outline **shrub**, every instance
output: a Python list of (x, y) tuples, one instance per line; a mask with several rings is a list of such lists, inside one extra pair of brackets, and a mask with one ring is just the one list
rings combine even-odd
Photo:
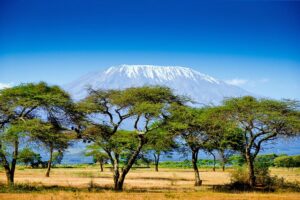
[(299, 192), (300, 190), (300, 186), (299, 182), (288, 182), (283, 179), (285, 178), (280, 178), (276, 176), (272, 177), (271, 178), (270, 172), (268, 167), (265, 163), (261, 162), (261, 163), (257, 162), (259, 163), (255, 163), (254, 170), (255, 168), (256, 181), (257, 187), (252, 189), (248, 183), (248, 171), (246, 166), (245, 165), (236, 167), (234, 171), (231, 172), (231, 183), (229, 186), (230, 190), (234, 189), (235, 190), (253, 190), (253, 189), (269, 191), (281, 190), (288, 191)]
[(248, 173), (247, 168), (244, 164), (243, 166), (239, 166), (235, 167), (236, 168), (232, 171), (231, 172), (231, 183), (239, 184), (244, 185), (248, 184)]
[(240, 155), (233, 155), (229, 158), (228, 163), (234, 166), (241, 166), (245, 164), (246, 162), (244, 158), (245, 157), (243, 157)]
[[(256, 180), (256, 184), (261, 186), (265, 186), (270, 184), (271, 180), (271, 178), (268, 166), (263, 163), (255, 163), (254, 170), (255, 170)], [(239, 166), (235, 168), (236, 169), (231, 172), (231, 181), (233, 184), (244, 185), (248, 187), (248, 182), (249, 184), (248, 177), (248, 169), (246, 165), (242, 165), (244, 166)]]
[(18, 156), (19, 160), (18, 162), (23, 163), (27, 166), (29, 165), (33, 165), (33, 163), (37, 163), (41, 161), (41, 157), (40, 154), (36, 153), (29, 148), (25, 148), (21, 151), (20, 152)]
[(278, 157), (278, 155), (274, 154), (266, 154), (264, 155), (258, 155), (255, 160), (256, 163), (259, 163), (259, 165), (264, 165), (269, 167), (274, 166), (274, 159)]
[(277, 157), (274, 161), (274, 165), (277, 167), (285, 167), (289, 168), (296, 167), (300, 167), (300, 155), (296, 155), (298, 156), (283, 156)]

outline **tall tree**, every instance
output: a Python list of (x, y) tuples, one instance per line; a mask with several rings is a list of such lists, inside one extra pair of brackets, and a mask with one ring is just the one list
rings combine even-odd
[(208, 136), (205, 128), (202, 124), (205, 108), (193, 108), (185, 106), (181, 106), (173, 105), (170, 111), (171, 115), (167, 121), (169, 131), (176, 133), (182, 137), (191, 152), (192, 159), (192, 163), (195, 176), (195, 186), (200, 186), (202, 183), (199, 172), (197, 164), (198, 160), (198, 156), (200, 149), (204, 149), (205, 145), (208, 141), (209, 137)]
[(109, 156), (114, 169), (114, 190), (122, 190), (124, 181), (127, 174), (136, 160), (142, 148), (147, 143), (145, 135), (155, 127), (149, 128), (154, 121), (162, 121), (168, 114), (167, 109), (171, 103), (181, 103), (181, 99), (174, 95), (173, 95), (172, 91), (168, 88), (156, 86), (151, 87), (145, 86), (146, 87), (134, 88), (130, 88), (123, 90), (90, 90), (88, 97), (78, 104), (78, 108), (86, 114), (86, 121), (88, 121), (88, 126), (92, 126), (97, 131), (93, 133), (99, 136), (108, 144), (112, 142), (111, 138), (116, 134), (125, 120), (130, 121), (129, 118), (134, 122), (131, 125), (137, 139), (138, 143), (134, 151), (133, 151), (121, 170), (120, 169), (120, 152), (116, 151), (108, 145), (108, 148), (104, 147), (105, 151)]
[(287, 100), (280, 101), (267, 99), (257, 99), (250, 96), (239, 98), (233, 98), (229, 99), (224, 102), (224, 107), (226, 110), (225, 114), (229, 120), (233, 121), (240, 127), (243, 140), (241, 140), (242, 145), (241, 152), (245, 158), (248, 166), (249, 184), (250, 186), (254, 187), (256, 183), (256, 178), (254, 168), (254, 162), (256, 157), (266, 142), (274, 140), (279, 137), (293, 136), (300, 133), (300, 121), (299, 102)]

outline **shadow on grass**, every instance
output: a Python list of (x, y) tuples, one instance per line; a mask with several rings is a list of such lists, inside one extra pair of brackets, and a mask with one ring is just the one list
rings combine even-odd
[(215, 192), (237, 193), (244, 192), (300, 192), (300, 186), (298, 182), (286, 182), (279, 184), (274, 184), (265, 186), (261, 186), (251, 187), (250, 185), (236, 182), (237, 183), (233, 183), (222, 185), (216, 185), (212, 186), (211, 190)]
[[(297, 183), (285, 183), (284, 185), (276, 186), (265, 186), (251, 187), (248, 185), (237, 183), (230, 183), (232, 184), (220, 185), (204, 185), (196, 187), (192, 186), (189, 188), (164, 187), (156, 187), (144, 188), (134, 187), (126, 188), (126, 184), (123, 191), (124, 192), (131, 193), (153, 193), (176, 192), (181, 192), (204, 191), (208, 191), (224, 193), (232, 193), (255, 192), (264, 192), (268, 193), (277, 192), (300, 192), (300, 185)], [(106, 191), (115, 192), (111, 185), (100, 186), (95, 184), (91, 181), (87, 187), (83, 187), (65, 186), (54, 185), (48, 186), (40, 184), (18, 183), (11, 187), (10, 187), (3, 183), (0, 183), (0, 193), (21, 193), (44, 192), (66, 191), (73, 192), (104, 192)]]

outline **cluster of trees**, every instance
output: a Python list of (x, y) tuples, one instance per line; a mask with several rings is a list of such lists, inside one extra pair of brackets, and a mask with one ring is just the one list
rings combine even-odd
[(293, 156), (289, 156), (285, 155), (287, 156), (280, 156), (274, 159), (274, 166), (279, 167), (285, 167), (289, 168), (300, 167), (300, 155)]
[(222, 105), (213, 107), (194, 108), (187, 105), (190, 101), (187, 97), (175, 95), (169, 88), (158, 86), (149, 86), (133, 88), (122, 90), (99, 90), (89, 89), (88, 97), (78, 102), (73, 102), (68, 94), (56, 86), (49, 86), (45, 83), (25, 84), (11, 88), (0, 90), (0, 160), (6, 172), (8, 184), (13, 184), (15, 167), (17, 162), (21, 141), (35, 142), (44, 145), (49, 151), (48, 171), (45, 176), (49, 176), (53, 158), (53, 151), (63, 152), (70, 144), (72, 140), (81, 140), (92, 143), (86, 153), (99, 162), (102, 169), (104, 163), (111, 163), (113, 170), (114, 190), (122, 190), (126, 176), (134, 164), (140, 159), (146, 159), (145, 155), (153, 155), (157, 171), (160, 156), (175, 148), (190, 152), (192, 163), (195, 174), (195, 186), (200, 186), (202, 182), (197, 165), (199, 151), (204, 151), (216, 158), (217, 154), (221, 158), (224, 168), (230, 157), (234, 152), (239, 152), (248, 165), (249, 185), (255, 186), (256, 178), (254, 168), (255, 159), (266, 142), (284, 136), (294, 136), (298, 134), (300, 129), (300, 115), (298, 102), (288, 100), (280, 101), (265, 99), (258, 99), (249, 96), (245, 97), (226, 99)]
[[(31, 148), (25, 147), (19, 152), (18, 159), (18, 163), (23, 164), (28, 167), (29, 166), (33, 168), (39, 168), (37, 167), (47, 168), (48, 164), (48, 162), (42, 160), (42, 156), (38, 153), (34, 152)], [(63, 152), (59, 151), (58, 152), (54, 152), (52, 158), (52, 166), (54, 166), (58, 164), (61, 164), (63, 157)]]

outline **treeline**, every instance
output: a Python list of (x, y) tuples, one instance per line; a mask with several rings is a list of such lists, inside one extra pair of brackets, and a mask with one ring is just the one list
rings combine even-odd
[[(220, 160), (224, 169), (232, 154), (239, 154), (246, 164), (247, 168), (247, 182), (252, 187), (256, 186), (258, 172), (257, 167), (260, 151), (268, 141), (277, 139), (279, 137), (293, 137), (300, 133), (300, 121), (299, 102), (290, 100), (284, 100), (258, 99), (250, 96), (226, 99), (221, 106), (206, 106), (199, 108), (189, 106), (193, 101), (186, 97), (176, 95), (168, 88), (160, 86), (150, 86), (130, 88), (123, 90), (100, 90), (88, 89), (88, 96), (79, 102), (74, 102), (67, 92), (56, 86), (50, 86), (42, 82), (37, 84), (23, 84), (10, 88), (0, 90), (0, 162), (5, 170), (8, 184), (13, 186), (16, 165), (22, 158), (22, 154), (26, 148), (33, 145), (47, 149), (49, 153), (46, 176), (50, 177), (50, 171), (55, 155), (62, 155), (71, 143), (79, 140), (90, 144), (86, 152), (86, 156), (93, 156), (95, 161), (99, 162), (102, 169), (104, 163), (109, 163), (113, 168), (114, 190), (122, 190), (126, 176), (134, 164), (142, 161), (153, 160), (157, 171), (161, 155), (170, 153), (174, 150), (191, 155), (191, 166), (195, 173), (195, 186), (200, 186), (202, 182), (198, 168), (198, 155), (200, 151), (206, 152), (212, 156), (215, 164), (216, 159)], [(38, 156), (32, 163), (40, 162)], [(128, 129), (124, 129), (125, 124)]]

